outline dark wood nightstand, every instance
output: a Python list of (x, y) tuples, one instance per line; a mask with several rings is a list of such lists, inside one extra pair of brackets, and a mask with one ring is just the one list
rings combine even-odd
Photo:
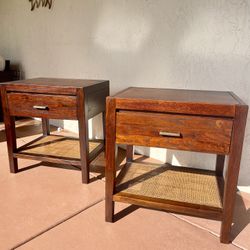
[[(43, 161), (80, 166), (82, 171), (82, 179), (83, 183), (89, 183), (89, 163), (103, 150), (104, 146), (103, 140), (97, 140), (89, 141), (88, 132), (88, 120), (101, 112), (105, 118), (105, 100), (109, 93), (109, 81), (94, 80), (61, 79), (41, 78), (12, 82), (1, 85), (1, 92), (8, 149), (10, 167), (10, 171), (14, 173), (18, 172), (17, 158), (25, 158)], [(30, 117), (38, 117), (42, 118), (43, 132), (43, 136), (17, 149), (16, 141), (15, 124), (15, 116)], [(50, 135), (49, 126), (49, 119), (63, 119), (78, 120), (79, 130), (79, 140), (74, 138), (68, 138), (52, 135)]]
[[(221, 220), (221, 242), (226, 243), (230, 242), (230, 234), (238, 176), (248, 108), (237, 96), (229, 92), (160, 89), (140, 88), (130, 88), (112, 97), (108, 97), (106, 105), (106, 201), (106, 221), (112, 222), (114, 214), (114, 201), (123, 202), (151, 208)], [(174, 149), (217, 154), (215, 170), (211, 171), (180, 167), (174, 167), (169, 164), (158, 166), (133, 162), (133, 145)], [(116, 178), (115, 153), (115, 143), (127, 144), (127, 162)], [(225, 155), (229, 157), (228, 164), (224, 178), (223, 174)]]

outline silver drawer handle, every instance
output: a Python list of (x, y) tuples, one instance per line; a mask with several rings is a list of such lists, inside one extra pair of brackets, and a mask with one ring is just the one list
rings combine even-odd
[(42, 110), (46, 110), (49, 108), (46, 106), (40, 106), (36, 105), (32, 107), (35, 109)]
[(169, 132), (161, 131), (160, 130), (159, 135), (163, 136), (172, 137), (180, 138), (181, 137), (181, 133), (175, 133)]

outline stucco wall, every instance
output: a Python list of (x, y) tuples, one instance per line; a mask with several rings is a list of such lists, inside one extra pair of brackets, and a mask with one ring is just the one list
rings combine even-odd
[[(244, 0), (145, 0), (55, 0), (52, 10), (40, 8), (31, 13), (29, 0), (0, 0), (0, 54), (9, 59), (21, 65), (26, 78), (41, 76), (53, 77), (109, 79), (111, 83), (111, 92), (115, 93), (129, 86), (140, 86), (234, 91), (238, 95), (250, 105), (250, 1)], [(214, 164), (214, 156), (184, 152), (166, 151), (157, 149), (145, 150), (153, 156), (186, 165), (198, 166), (200, 163), (207, 168)], [(250, 186), (250, 119), (249, 115), (241, 167), (240, 180), (239, 184), (243, 186)], [(75, 123), (66, 122), (65, 127), (75, 129)]]

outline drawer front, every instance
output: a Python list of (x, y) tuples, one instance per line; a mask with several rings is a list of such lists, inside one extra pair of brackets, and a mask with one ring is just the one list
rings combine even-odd
[(176, 149), (212, 153), (225, 154), (229, 154), (233, 121), (229, 119), (183, 115), (161, 114), (153, 113), (135, 112), (124, 111), (116, 113), (116, 143), (128, 144)]
[(77, 106), (76, 97), (74, 96), (51, 95), (35, 94), (17, 93), (11, 92), (7, 94), (8, 104), (10, 115), (17, 116), (24, 116), (39, 117), (59, 119), (77, 119)]

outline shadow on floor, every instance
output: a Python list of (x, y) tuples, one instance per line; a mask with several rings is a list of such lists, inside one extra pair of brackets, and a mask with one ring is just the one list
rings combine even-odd
[[(23, 121), (18, 121), (16, 125), (16, 137), (19, 138), (42, 134), (42, 127), (40, 121), (29, 120), (25, 120)], [(1, 124), (0, 137), (0, 142), (5, 142), (6, 140), (6, 136), (4, 126), (5, 125)], [(57, 130), (57, 128), (53, 126), (50, 126), (50, 131), (53, 132)]]
[(250, 222), (250, 208), (246, 208), (244, 201), (242, 197), (239, 193), (237, 193), (236, 198), (234, 215), (232, 228), (231, 233), (232, 240), (234, 240), (247, 226)]
[(24, 171), (31, 170), (31, 169), (43, 166), (47, 167), (60, 168), (70, 170), (75, 170), (80, 171), (80, 168), (76, 166), (60, 164), (55, 163), (43, 162), (38, 162), (40, 163), (33, 164), (26, 167), (23, 167), (18, 170), (18, 172), (22, 172)]
[[(105, 176), (105, 165), (106, 165), (104, 153), (103, 151), (96, 159), (92, 161), (90, 165), (90, 169), (91, 173), (95, 175), (98, 179), (103, 179)], [(121, 170), (124, 165), (126, 156), (126, 152), (124, 149), (120, 148), (118, 148), (118, 155), (116, 165), (117, 165), (116, 170), (118, 172)]]
[[(81, 169), (77, 166), (61, 164), (45, 162), (38, 162), (40, 163), (33, 164), (26, 167), (23, 167), (18, 170), (18, 172), (22, 172), (26, 171), (39, 167), (48, 167), (64, 169), (69, 170), (77, 171), (81, 172)], [(96, 181), (100, 179), (101, 178), (95, 177), (97, 176), (92, 176), (89, 181), (89, 183), (95, 182)]]
[[(231, 230), (231, 241), (234, 241), (237, 236), (247, 227), (250, 222), (250, 208), (247, 209), (243, 200), (240, 194), (237, 193), (236, 198), (235, 209), (232, 227)], [(140, 208), (142, 208), (139, 206), (132, 205), (119, 212), (114, 215), (114, 221), (118, 221), (119, 220)], [(159, 209), (145, 208), (143, 209), (150, 209), (159, 211)], [(167, 213), (169, 213), (165, 211), (161, 211)]]
[(122, 210), (114, 215), (114, 222), (115, 222), (123, 218), (123, 217), (127, 217), (126, 216), (140, 208), (140, 207), (135, 205), (131, 205), (126, 208)]

